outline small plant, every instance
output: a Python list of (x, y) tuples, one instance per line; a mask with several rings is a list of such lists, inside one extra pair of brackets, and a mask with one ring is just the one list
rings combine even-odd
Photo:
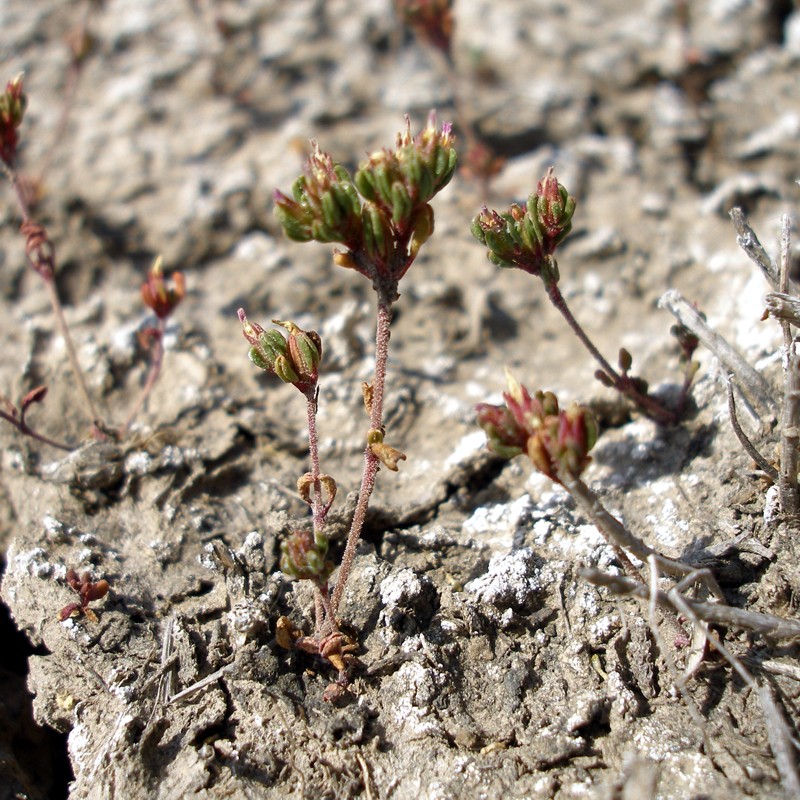
[[(142, 391), (123, 425), (116, 430), (106, 425), (100, 416), (81, 369), (56, 286), (56, 252), (45, 227), (32, 218), (29, 192), (15, 168), (19, 143), (19, 129), (23, 121), (28, 102), (23, 87), (23, 74), (8, 82), (0, 101), (0, 168), (12, 185), (22, 221), (20, 229), (26, 240), (25, 250), (30, 265), (43, 281), (60, 332), (64, 340), (68, 359), (77, 380), (84, 407), (89, 416), (91, 435), (98, 439), (125, 435), (148, 397), (160, 374), (163, 361), (163, 337), (166, 320), (185, 294), (185, 281), (182, 272), (172, 273), (172, 287), (166, 285), (161, 269), (161, 257), (156, 259), (141, 290), (143, 302), (156, 313), (157, 325), (141, 332), (142, 341), (150, 352), (150, 369)], [(0, 397), (6, 409), (0, 411), (0, 417), (16, 427), (23, 434), (59, 449), (72, 450), (72, 446), (40, 434), (26, 423), (25, 414), (30, 405), (44, 400), (47, 387), (38, 387), (27, 394), (18, 407), (6, 398)], [(82, 38), (74, 55), (77, 66), (85, 56), (88, 45)]]
[(352, 644), (340, 631), (337, 617), (380, 465), (394, 471), (407, 456), (386, 441), (383, 414), (392, 307), (399, 297), (398, 285), (434, 229), (434, 213), (429, 201), (450, 182), (456, 167), (456, 154), (449, 124), (438, 128), (433, 113), (421, 133), (412, 137), (408, 119), (405, 130), (397, 136), (395, 149), (373, 153), (353, 175), (314, 144), (303, 174), (293, 185), (291, 197), (276, 191), (276, 215), (288, 238), (301, 242), (340, 243), (345, 249), (333, 253), (336, 265), (356, 270), (370, 281), (376, 294), (375, 368), (372, 381), (361, 386), (369, 423), (365, 437), (364, 466), (356, 507), (333, 592), (328, 583), (335, 566), (328, 558), (328, 537), (325, 531), (325, 519), (337, 492), (334, 479), (320, 471), (317, 433), (318, 371), (324, 349), (316, 332), (302, 330), (292, 322), (272, 321), (282, 329), (266, 330), (248, 320), (243, 309), (238, 312), (253, 364), (295, 386), (306, 399), (311, 470), (298, 480), (299, 494), (312, 510), (312, 530), (296, 530), (282, 546), (281, 568), (289, 577), (313, 582), (317, 604), (314, 637), (305, 637), (285, 621), (281, 631), (280, 642), (324, 657), (338, 669), (341, 682), (346, 682), (346, 665), (352, 662)]
[(644, 413), (659, 424), (670, 425), (676, 423), (684, 407), (691, 382), (697, 367), (690, 357), (698, 342), (677, 329), (685, 378), (681, 395), (675, 409), (668, 408), (648, 393), (647, 382), (629, 373), (632, 363), (631, 354), (623, 348), (618, 353), (618, 369), (614, 369), (597, 348), (574, 317), (559, 287), (560, 272), (554, 253), (571, 231), (576, 201), (558, 181), (551, 168), (540, 182), (524, 207), (515, 203), (502, 213), (483, 207), (479, 215), (474, 218), (471, 229), (474, 237), (488, 248), (488, 259), (498, 266), (518, 268), (542, 280), (549, 300), (562, 315), (574, 333), (602, 368), (594, 373), (598, 380), (629, 398)]
[(500, 156), (481, 138), (472, 121), (474, 114), (469, 106), (468, 99), (474, 90), (474, 81), (463, 81), (457, 70), (452, 51), (454, 23), (452, 7), (454, 0), (394, 0), (395, 11), (398, 19), (414, 33), (418, 39), (431, 48), (440, 58), (440, 64), (452, 91), (455, 110), (455, 119), (460, 136), (464, 142), (463, 152), (460, 157), (462, 173), (474, 178), (482, 184), (484, 195), (488, 190), (488, 182), (502, 170), (506, 159)]
[(167, 320), (186, 294), (184, 273), (177, 271), (172, 273), (170, 286), (165, 280), (162, 270), (162, 259), (159, 255), (155, 260), (141, 289), (142, 300), (156, 315), (156, 327), (148, 327), (139, 332), (140, 340), (149, 353), (150, 366), (146, 380), (139, 397), (119, 431), (119, 435), (125, 435), (149, 396), (161, 373), (164, 353), (163, 340)]
[(91, 622), (96, 623), (98, 619), (94, 611), (88, 607), (89, 603), (105, 597), (111, 587), (105, 579), (93, 581), (90, 573), (86, 572), (80, 577), (71, 567), (67, 572), (65, 578), (68, 585), (79, 595), (80, 601), (71, 603), (62, 608), (58, 615), (59, 621), (64, 621), (70, 618), (75, 619), (84, 616)]

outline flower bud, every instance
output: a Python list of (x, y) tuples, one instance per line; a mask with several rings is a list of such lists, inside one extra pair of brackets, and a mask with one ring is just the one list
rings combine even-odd
[(272, 320), (273, 324), (281, 326), (289, 332), (288, 343), (288, 355), (291, 366), (297, 377), (289, 382), (296, 384), (316, 384), (318, 377), (318, 368), (322, 353), (322, 342), (316, 331), (304, 331), (293, 323), (276, 320)]
[(23, 78), (25, 74), (21, 73), (7, 83), (5, 91), (0, 97), (0, 159), (11, 168), (16, 158), (18, 141), (18, 134), (17, 130), (22, 123), (27, 105), (27, 98), (23, 90)]
[(428, 204), (426, 204), (417, 209), (411, 221), (412, 234), (409, 246), (409, 255), (412, 261), (415, 259), (421, 247), (430, 237), (434, 230), (434, 215), (432, 207)]
[(561, 484), (566, 478), (578, 478), (591, 460), (589, 454), (597, 439), (598, 429), (595, 419), (587, 408), (574, 404), (566, 411), (559, 409), (558, 400), (552, 392), (536, 392), (533, 396), (507, 372), (508, 391), (504, 393), (505, 407), (482, 404), (477, 407), (478, 423), (486, 432), (490, 449), (501, 457), (510, 458), (526, 452), (535, 469)]
[(182, 272), (173, 272), (172, 277), (173, 286), (167, 286), (162, 271), (162, 257), (158, 256), (153, 263), (147, 277), (147, 281), (141, 286), (141, 293), (143, 301), (161, 320), (166, 319), (185, 296), (185, 279)]
[(320, 535), (314, 536), (310, 531), (294, 531), (281, 546), (280, 570), (289, 577), (300, 580), (311, 580), (319, 584), (324, 583), (335, 569), (334, 563), (326, 558), (328, 546), (326, 537)]
[(318, 368), (322, 353), (322, 342), (316, 331), (304, 331), (292, 322), (276, 320), (271, 322), (288, 330), (288, 339), (277, 329), (264, 330), (260, 325), (248, 321), (243, 309), (239, 309), (239, 318), (243, 328), (243, 334), (251, 345), (249, 356), (252, 362), (261, 369), (274, 374), (284, 382), (293, 384), (298, 390), (307, 395), (314, 392), (318, 378)]
[(330, 155), (320, 151), (316, 142), (312, 142), (312, 153), (306, 163), (303, 175), (296, 180), (292, 188), (293, 200), (277, 190), (274, 195), (276, 217), (288, 236), (297, 241), (341, 242), (351, 249), (357, 249), (361, 238), (361, 202), (351, 176), (342, 165), (334, 163)]
[(471, 228), (474, 237), (489, 249), (488, 256), (491, 261), (501, 267), (515, 267), (542, 278), (546, 284), (555, 284), (560, 280), (557, 265), (553, 255), (557, 246), (569, 233), (575, 208), (575, 201), (555, 177), (551, 168), (543, 180), (539, 182), (537, 192), (530, 195), (525, 209), (515, 203), (503, 215), (484, 207), (472, 223)]

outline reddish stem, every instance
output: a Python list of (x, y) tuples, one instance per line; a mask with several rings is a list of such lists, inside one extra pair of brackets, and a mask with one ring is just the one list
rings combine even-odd
[(626, 375), (620, 375), (601, 354), (572, 314), (555, 281), (550, 281), (545, 283), (548, 296), (551, 302), (562, 315), (574, 333), (594, 358), (600, 365), (603, 371), (614, 384), (614, 388), (634, 402), (645, 414), (658, 423), (670, 425), (676, 423), (676, 415), (651, 397), (637, 389), (633, 381)]
[(75, 449), (65, 443), (59, 442), (39, 433), (29, 426), (25, 421), (15, 417), (12, 415), (0, 410), (0, 417), (8, 422), (18, 429), (21, 433), (50, 446), (69, 452)]
[(158, 318), (157, 327), (153, 336), (154, 341), (151, 347), (150, 367), (147, 378), (140, 395), (124, 423), (119, 430), (120, 436), (124, 436), (127, 432), (151, 393), (159, 377), (163, 364), (164, 349), (163, 340), (165, 329), (165, 320)]
[[(368, 506), (375, 484), (375, 479), (380, 463), (378, 458), (367, 445), (364, 454), (364, 466), (359, 495), (331, 603), (331, 621), (338, 610), (353, 563), (365, 520)], [(376, 356), (374, 377), (372, 387), (372, 399), (370, 417), (370, 428), (379, 431), (382, 427), (383, 408), (391, 317), (391, 305), (380, 292), (378, 298), (376, 333)]]
[[(76, 376), (86, 407), (89, 411), (91, 418), (93, 437), (101, 437), (97, 423), (99, 419), (96, 408), (88, 389), (83, 372), (78, 361), (74, 345), (64, 314), (62, 305), (56, 287), (54, 274), (47, 274), (37, 270), (46, 287), (51, 306), (60, 332), (65, 342), (68, 357), (73, 371)], [(0, 166), (13, 187), (23, 224), (31, 221), (28, 203), (16, 172), (6, 162), (0, 161)]]

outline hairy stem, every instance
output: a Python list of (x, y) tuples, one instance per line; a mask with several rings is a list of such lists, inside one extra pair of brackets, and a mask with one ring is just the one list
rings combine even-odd
[(320, 478), (321, 473), (320, 466), (318, 436), (316, 417), (317, 411), (317, 392), (315, 388), (306, 395), (308, 433), (312, 483), (313, 487), (312, 502), (312, 511), (315, 536), (322, 531), (325, 523), (326, 510), (323, 499)]
[[(379, 466), (379, 459), (367, 445), (364, 454), (364, 466), (357, 504), (348, 537), (331, 603), (331, 614), (335, 615), (341, 602), (345, 587), (355, 556), (357, 545), (362, 532), (368, 506), (375, 484), (375, 479)], [(374, 377), (372, 387), (372, 400), (370, 414), (370, 429), (380, 430), (382, 426), (384, 396), (391, 317), (391, 305), (379, 291), (376, 330), (376, 353)]]

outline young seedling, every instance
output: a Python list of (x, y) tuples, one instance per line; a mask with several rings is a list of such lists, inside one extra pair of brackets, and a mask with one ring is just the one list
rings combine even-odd
[(21, 433), (53, 447), (67, 451), (72, 451), (71, 446), (39, 433), (28, 424), (26, 418), (27, 411), (33, 404), (42, 402), (47, 392), (47, 386), (39, 386), (27, 393), (21, 401), (18, 407), (4, 396), (0, 396), (0, 402), (6, 409), (0, 409), (0, 417), (14, 426)]
[(424, 130), (413, 138), (408, 120), (405, 131), (397, 135), (396, 148), (373, 153), (353, 175), (314, 144), (303, 175), (293, 184), (291, 197), (276, 191), (276, 215), (288, 238), (301, 242), (340, 243), (345, 249), (334, 252), (334, 263), (357, 271), (369, 280), (376, 294), (375, 366), (372, 381), (361, 386), (369, 421), (365, 439), (364, 464), (358, 497), (335, 587), (330, 593), (328, 580), (335, 567), (327, 558), (329, 540), (324, 530), (325, 518), (336, 493), (335, 481), (320, 471), (316, 426), (318, 368), (323, 345), (315, 333), (303, 331), (291, 322), (274, 321), (288, 332), (288, 338), (276, 329), (266, 330), (248, 321), (242, 309), (239, 314), (253, 363), (295, 386), (306, 398), (311, 469), (299, 482), (300, 495), (312, 507), (313, 531), (296, 531), (282, 547), (281, 569), (291, 577), (314, 582), (316, 601), (315, 636), (306, 638), (284, 623), (280, 640), (326, 657), (343, 676), (353, 647), (340, 631), (336, 616), (350, 573), (380, 465), (394, 471), (406, 456), (386, 441), (383, 414), (392, 307), (399, 297), (398, 285), (434, 229), (434, 213), (429, 201), (450, 182), (457, 164), (450, 124), (439, 129), (432, 113)]
[[(558, 285), (560, 276), (555, 254), (557, 248), (570, 232), (576, 201), (558, 181), (551, 168), (529, 198), (525, 207), (515, 204), (502, 214), (484, 207), (472, 223), (472, 235), (488, 249), (488, 259), (499, 267), (514, 267), (539, 278), (543, 281), (549, 300), (562, 315), (574, 333), (602, 368), (594, 373), (598, 380), (629, 398), (646, 415), (660, 424), (670, 425), (676, 422), (683, 407), (694, 372), (686, 368), (683, 391), (675, 409), (669, 409), (648, 393), (647, 382), (628, 373), (633, 362), (630, 353), (623, 348), (619, 350), (618, 369), (614, 369), (594, 344), (574, 317)], [(682, 349), (685, 355), (688, 342), (682, 342)]]
[(66, 605), (59, 613), (59, 621), (64, 621), (70, 618), (74, 619), (84, 616), (91, 622), (96, 623), (98, 619), (94, 611), (88, 607), (90, 602), (101, 599), (108, 593), (110, 586), (106, 580), (92, 581), (91, 574), (87, 571), (80, 577), (71, 567), (67, 572), (65, 577), (68, 585), (79, 595), (79, 602)]

